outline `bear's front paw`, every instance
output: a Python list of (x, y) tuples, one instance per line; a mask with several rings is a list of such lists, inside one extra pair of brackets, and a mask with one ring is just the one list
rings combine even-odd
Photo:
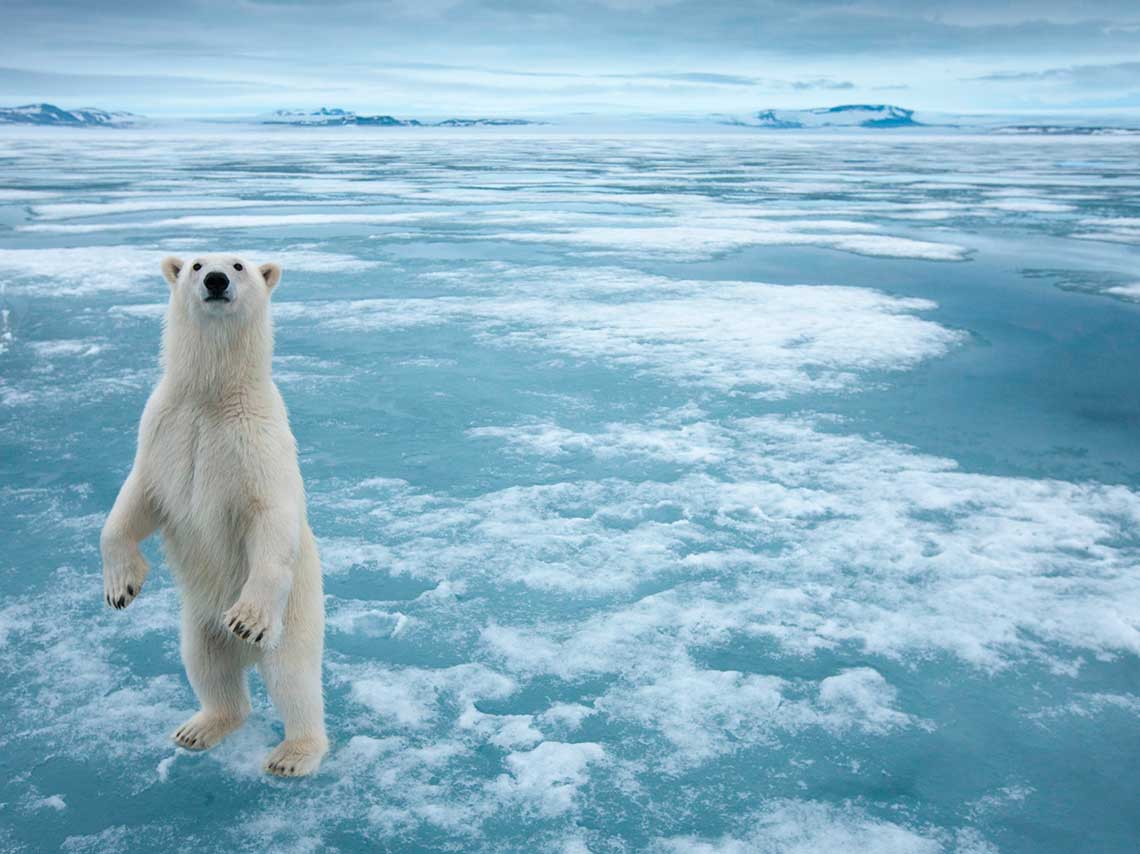
[(104, 597), (107, 605), (116, 609), (123, 609), (132, 602), (140, 592), (149, 568), (147, 561), (136, 548), (131, 553), (104, 560)]
[(259, 648), (269, 648), (275, 645), (281, 633), (281, 619), (272, 617), (270, 609), (255, 602), (240, 600), (225, 613), (223, 619), (228, 629), (236, 636)]

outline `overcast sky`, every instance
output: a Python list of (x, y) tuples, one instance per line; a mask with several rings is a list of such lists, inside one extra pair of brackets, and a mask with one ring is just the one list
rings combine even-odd
[(767, 107), (805, 107), (857, 102), (893, 103), (925, 110), (964, 112), (1140, 110), (1140, 0), (961, 0), (854, 0), (578, 0), (393, 0), (386, 2), (283, 0), (160, 2), (153, 0), (4, 0), (0, 15), (0, 104), (47, 100), (62, 106), (96, 106), (159, 115), (247, 114), (283, 107), (333, 106), (405, 116), (744, 113)]

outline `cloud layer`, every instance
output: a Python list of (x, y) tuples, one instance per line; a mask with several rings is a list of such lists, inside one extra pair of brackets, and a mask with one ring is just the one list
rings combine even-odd
[[(93, 8), (67, 0), (38, 3), (20, 1), (6, 4), (1, 99), (90, 99), (103, 106), (156, 112), (229, 113), (332, 103), (355, 109), (425, 115), (469, 110), (533, 114), (588, 112), (709, 112), (812, 105), (840, 94), (867, 100), (874, 92), (909, 85), (911, 106), (929, 109), (1021, 108), (1089, 104), (1113, 98), (1126, 102), (1137, 93), (1134, 72), (1126, 68), (1140, 48), (1140, 15), (1131, 3), (1010, 3), (999, 8), (968, 0), (951, 4), (879, 1), (741, 4), (732, 0), (600, 0), (569, 7), (542, 0), (505, 4), (482, 0), (373, 4), (338, 2), (332, 15), (321, 2), (250, 2), (218, 26), (218, 7), (205, 1), (153, 5), (122, 0)], [(1066, 100), (1046, 86), (1067, 74), (1080, 83), (1081, 91)], [(1006, 84), (997, 92), (986, 84), (999, 80)]]

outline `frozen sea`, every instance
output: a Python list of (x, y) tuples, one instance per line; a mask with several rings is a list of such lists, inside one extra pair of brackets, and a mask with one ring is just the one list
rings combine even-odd
[[(0, 154), (0, 850), (86, 852), (330, 851), (1007, 852), (1137, 851), (1140, 814), (1140, 141), (1126, 137), (1013, 138), (923, 133), (594, 135), (336, 128), (256, 130), (3, 131)], [(280, 264), (275, 375), (289, 406), (325, 569), (328, 614), (326, 688), (332, 751), (318, 776), (301, 782), (265, 778), (259, 764), (281, 730), (254, 676), (255, 711), (244, 729), (207, 755), (175, 749), (168, 734), (196, 708), (178, 656), (178, 596), (155, 542), (146, 547), (156, 566), (141, 597), (123, 613), (103, 606), (97, 534), (132, 460), (137, 420), (156, 375), (166, 255), (225, 250)]]

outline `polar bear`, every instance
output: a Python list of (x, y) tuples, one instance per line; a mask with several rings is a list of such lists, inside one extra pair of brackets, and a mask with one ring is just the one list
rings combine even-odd
[(256, 663), (285, 726), (285, 739), (267, 756), (265, 770), (279, 776), (300, 776), (316, 771), (328, 746), (324, 725), (321, 676), (324, 618), (321, 572), (316, 544), (307, 521), (304, 489), (284, 403), (270, 375), (273, 340), (269, 301), (281, 273), (277, 264), (252, 266), (236, 256), (212, 254), (186, 262), (171, 256), (160, 265), (171, 289), (162, 342), (163, 375), (142, 413), (135, 461), (107, 519), (101, 535), (105, 601), (120, 610), (140, 594), (149, 568), (138, 544), (157, 529), (162, 531), (166, 555), (182, 593), (181, 647), (185, 669), (202, 709), (172, 734), (178, 744), (193, 751), (210, 748), (242, 724), (251, 709), (245, 670)]

